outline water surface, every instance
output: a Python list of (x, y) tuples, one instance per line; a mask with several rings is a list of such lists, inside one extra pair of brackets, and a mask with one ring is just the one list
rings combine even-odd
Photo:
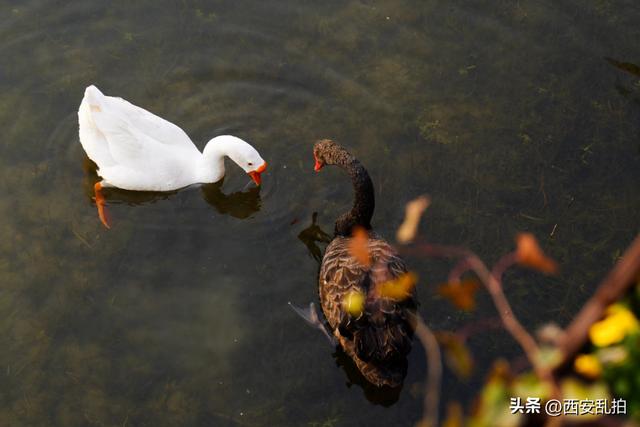
[[(313, 173), (312, 142), (329, 136), (343, 143), (369, 167), (377, 193), (376, 230), (390, 238), (401, 220), (405, 201), (426, 192), (434, 199), (421, 230), (434, 242), (467, 245), (490, 263), (513, 247), (513, 235), (521, 229), (536, 233), (545, 249), (564, 266), (555, 279), (517, 270), (509, 271), (507, 292), (517, 314), (530, 329), (550, 320), (566, 325), (637, 232), (640, 207), (640, 78), (617, 63), (640, 63), (640, 8), (635, 1), (410, 1), (156, 1), (0, 1), (0, 253), (0, 425), (36, 426), (413, 425), (420, 417), (425, 366), (423, 349), (413, 348), (405, 386), (397, 396), (380, 395), (363, 386), (344, 359), (287, 307), (288, 300), (303, 305), (316, 299), (317, 262), (298, 236), (318, 213), (318, 226), (330, 233), (334, 218), (351, 204), (351, 186), (339, 169)], [(229, 161), (225, 183), (160, 196), (111, 190), (106, 193), (114, 228), (107, 230), (100, 224), (91, 197), (95, 173), (78, 142), (76, 110), (89, 83), (141, 106), (181, 126), (201, 148), (214, 135), (230, 132), (251, 142), (271, 165), (259, 192), (247, 185), (249, 178)], [(450, 265), (414, 256), (406, 261), (420, 276), (421, 314), (434, 329), (454, 331), (478, 320), (495, 318), (495, 311), (484, 294), (474, 314), (460, 313), (434, 293)], [(445, 371), (442, 400), (471, 404), (493, 359), (501, 355), (517, 359), (521, 352), (504, 332), (492, 330), (470, 338), (478, 369), (467, 383)]]

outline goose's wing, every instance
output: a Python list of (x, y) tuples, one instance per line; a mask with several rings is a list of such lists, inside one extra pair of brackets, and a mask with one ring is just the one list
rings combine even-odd
[[(126, 119), (116, 114), (111, 114), (107, 108), (106, 110), (94, 111), (92, 115), (92, 119), (102, 135), (109, 154), (116, 163), (138, 171), (144, 171), (153, 172), (157, 164), (159, 159), (167, 154), (159, 145), (157, 141), (148, 135), (138, 131), (136, 127), (131, 125)], [(99, 167), (104, 167), (100, 163)]]
[[(122, 144), (114, 149), (128, 151), (133, 154), (150, 145), (159, 144), (170, 150), (179, 150), (193, 154), (200, 152), (182, 129), (170, 122), (121, 98), (106, 96), (95, 86), (90, 86), (85, 89), (85, 94), (79, 110), (80, 134), (82, 144), (89, 156), (101, 166), (107, 166), (118, 160), (113, 158), (113, 143)], [(124, 142), (131, 146), (123, 147)]]
[(132, 126), (139, 132), (148, 136), (159, 143), (174, 147), (177, 147), (192, 150), (197, 149), (186, 133), (178, 126), (154, 114), (119, 97), (104, 96), (94, 85), (86, 89), (91, 93), (91, 98), (95, 98), (101, 105), (107, 105), (110, 113), (126, 117)]

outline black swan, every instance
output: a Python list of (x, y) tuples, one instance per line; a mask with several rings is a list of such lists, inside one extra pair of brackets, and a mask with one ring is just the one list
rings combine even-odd
[[(330, 140), (320, 140), (314, 146), (315, 170), (319, 171), (324, 165), (336, 165), (347, 171), (352, 181), (355, 192), (355, 201), (351, 210), (337, 218), (335, 225), (334, 237), (327, 247), (321, 264), (319, 278), (319, 293), (322, 310), (332, 333), (346, 353), (352, 358), (359, 370), (368, 381), (377, 386), (397, 387), (401, 385), (406, 374), (407, 364), (406, 357), (411, 349), (414, 326), (412, 320), (417, 304), (414, 288), (402, 301), (379, 294), (378, 285), (391, 281), (407, 273), (406, 265), (391, 245), (371, 230), (371, 220), (375, 206), (373, 186), (368, 173), (362, 164), (341, 146)], [(366, 248), (371, 261), (365, 266), (352, 251), (353, 232), (363, 233), (367, 230)], [(344, 302), (354, 291), (363, 296), (362, 311), (355, 314), (347, 309)]]

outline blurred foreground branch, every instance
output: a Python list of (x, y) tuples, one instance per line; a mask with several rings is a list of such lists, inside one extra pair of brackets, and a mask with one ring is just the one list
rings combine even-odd
[(438, 427), (438, 418), (440, 387), (442, 372), (441, 354), (439, 345), (435, 335), (431, 330), (424, 322), (420, 316), (414, 316), (415, 325), (415, 333), (418, 338), (425, 349), (427, 360), (427, 366), (428, 372), (425, 397), (424, 402), (423, 418), (418, 424), (419, 427)]
[(621, 298), (640, 275), (640, 235), (638, 235), (627, 249), (620, 260), (601, 282), (595, 293), (587, 302), (566, 329), (564, 334), (559, 338), (558, 347), (562, 352), (563, 358), (562, 363), (556, 368), (556, 374), (570, 362), (577, 353), (587, 342), (589, 329), (593, 324), (604, 316), (607, 307)]
[(504, 293), (502, 283), (502, 275), (506, 269), (518, 261), (517, 252), (506, 254), (491, 271), (487, 267), (477, 255), (466, 249), (452, 246), (436, 245), (422, 241), (407, 248), (410, 252), (433, 257), (456, 258), (462, 260), (458, 263), (463, 268), (456, 268), (456, 274), (450, 276), (451, 286), (459, 286), (461, 274), (468, 270), (473, 271), (480, 281), (487, 289), (499, 314), (505, 328), (521, 347), (540, 379), (547, 381), (557, 395), (557, 386), (549, 368), (541, 363), (540, 349), (537, 343), (530, 333), (524, 328), (515, 315)]
[[(525, 384), (545, 399), (561, 401), (567, 396), (584, 395), (608, 396), (602, 393), (603, 382), (586, 383), (577, 381), (575, 373), (592, 380), (601, 375), (604, 357), (614, 357), (613, 352), (603, 352), (599, 360), (594, 354), (584, 354), (576, 359), (576, 355), (589, 343), (596, 323), (606, 325), (607, 329), (599, 327), (601, 339), (596, 345), (601, 347), (620, 342), (630, 331), (638, 331), (638, 323), (633, 314), (620, 303), (633, 285), (640, 282), (640, 234), (636, 237), (619, 261), (599, 285), (596, 291), (563, 332), (558, 328), (546, 341), (542, 334), (540, 343), (523, 326), (516, 317), (504, 292), (503, 277), (506, 270), (515, 265), (533, 269), (546, 274), (555, 274), (558, 270), (557, 263), (545, 255), (532, 233), (519, 233), (516, 237), (516, 249), (500, 258), (491, 269), (473, 252), (463, 247), (434, 244), (416, 237), (420, 219), (430, 200), (424, 196), (407, 204), (405, 220), (398, 233), (397, 238), (402, 253), (430, 257), (446, 258), (456, 261), (446, 284), (440, 286), (439, 293), (450, 300), (458, 309), (470, 311), (474, 306), (474, 294), (479, 282), (488, 290), (503, 326), (519, 344), (533, 369), (534, 381), (524, 373), (515, 378), (508, 375), (489, 377), (487, 388), (493, 380), (494, 387), (508, 389)], [(438, 425), (439, 392), (442, 370), (440, 343), (445, 344), (445, 350), (450, 357), (450, 339), (439, 342), (440, 338), (429, 329), (420, 317), (415, 316), (416, 334), (426, 351), (428, 370), (423, 417), (418, 425), (433, 427)], [(561, 414), (522, 419), (512, 409), (503, 421), (510, 425), (521, 425), (519, 421), (542, 423), (546, 426), (559, 426), (571, 421), (582, 425), (615, 425), (620, 418), (605, 416), (616, 412), (602, 413), (600, 418), (570, 419)], [(511, 404), (490, 394), (483, 395), (489, 410), (483, 414), (476, 409), (476, 413), (488, 426), (497, 421), (496, 416), (507, 408), (495, 408), (497, 403), (504, 405)], [(445, 425), (462, 425), (461, 415), (451, 410)], [(618, 357), (633, 357), (635, 343), (627, 350), (618, 346)], [(457, 345), (458, 359), (462, 360), (465, 352)], [(462, 278), (465, 273), (472, 273), (477, 279)], [(626, 405), (624, 411), (617, 414), (626, 414)], [(453, 334), (443, 335), (450, 338)], [(610, 340), (615, 335), (615, 341)]]

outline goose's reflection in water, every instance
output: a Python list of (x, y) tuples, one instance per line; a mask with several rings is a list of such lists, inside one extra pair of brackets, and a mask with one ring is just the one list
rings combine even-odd
[(227, 214), (233, 217), (241, 219), (247, 218), (259, 211), (261, 207), (260, 188), (251, 184), (248, 189), (241, 191), (236, 191), (225, 195), (222, 190), (224, 179), (216, 183), (202, 185), (201, 188), (205, 201), (216, 209), (216, 211), (222, 214)]

